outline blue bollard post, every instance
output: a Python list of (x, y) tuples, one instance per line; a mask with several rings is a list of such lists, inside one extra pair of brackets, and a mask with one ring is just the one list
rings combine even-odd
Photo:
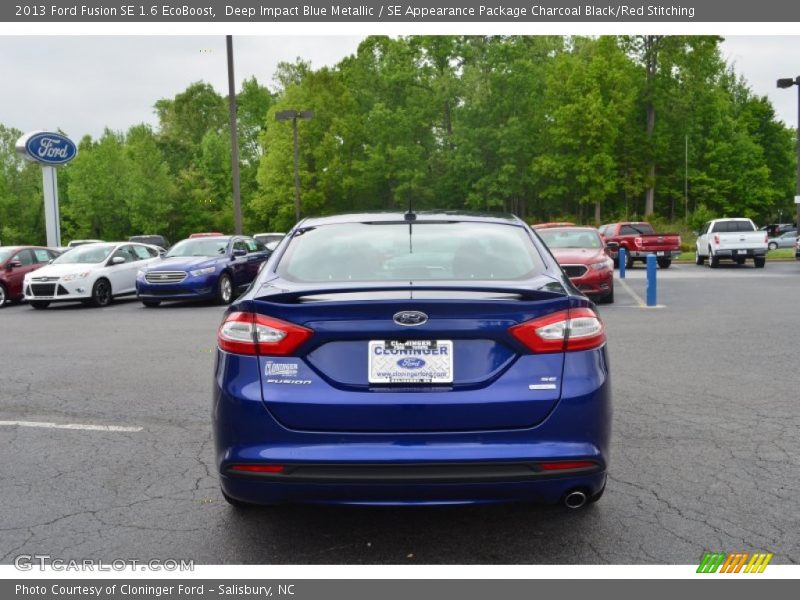
[(655, 255), (649, 254), (647, 257), (647, 285), (646, 300), (647, 306), (657, 306), (657, 260)]
[(620, 279), (625, 279), (626, 265), (626, 256), (627, 252), (626, 249), (621, 247), (618, 251), (618, 255), (619, 275)]

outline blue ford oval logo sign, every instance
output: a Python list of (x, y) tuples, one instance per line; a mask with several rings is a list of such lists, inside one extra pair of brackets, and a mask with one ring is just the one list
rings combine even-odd
[(17, 150), (33, 161), (46, 165), (56, 166), (65, 164), (72, 160), (77, 155), (77, 147), (70, 139), (63, 135), (53, 132), (35, 132), (22, 137), (17, 143)]
[(420, 369), (426, 365), (426, 361), (420, 358), (407, 357), (401, 359), (397, 361), (397, 365), (402, 368), (407, 369)]
[(403, 326), (415, 326), (424, 324), (428, 320), (428, 316), (424, 313), (419, 311), (402, 311), (395, 314), (393, 318), (394, 322)]

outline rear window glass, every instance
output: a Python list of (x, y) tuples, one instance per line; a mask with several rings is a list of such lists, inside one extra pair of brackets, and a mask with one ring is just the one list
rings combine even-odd
[(713, 232), (718, 233), (727, 233), (748, 232), (755, 231), (754, 225), (749, 221), (736, 221), (732, 220), (730, 221), (718, 221), (714, 226)]
[(620, 235), (649, 235), (654, 233), (652, 226), (646, 223), (632, 223), (620, 227)]
[(542, 239), (549, 248), (573, 248), (598, 249), (603, 246), (599, 234), (594, 231), (559, 228), (540, 230), (537, 232)]
[(456, 222), (452, 223), (416, 223), (411, 226), (405, 223), (375, 224), (352, 223), (321, 226), (296, 234), (277, 268), (279, 275), (289, 280), (303, 282), (359, 281), (460, 280), (510, 280), (528, 278), (542, 272), (543, 266), (532, 242), (524, 228), (500, 224)]

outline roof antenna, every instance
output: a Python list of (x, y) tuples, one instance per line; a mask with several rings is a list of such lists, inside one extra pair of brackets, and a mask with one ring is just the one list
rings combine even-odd
[(409, 226), (409, 253), (413, 255), (412, 232), (412, 223), (416, 220), (417, 216), (413, 211), (412, 206), (412, 196), (409, 196), (408, 203), (408, 209), (403, 218), (408, 222)]

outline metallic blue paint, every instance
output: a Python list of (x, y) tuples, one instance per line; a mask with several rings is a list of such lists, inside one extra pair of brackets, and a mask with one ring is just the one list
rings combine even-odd
[[(456, 283), (414, 282), (401, 291), (393, 286), (365, 285), (352, 282), (332, 282), (328, 290), (351, 291), (358, 299), (300, 302), (297, 298), (320, 290), (279, 280), (274, 269), (292, 236), (289, 232), (255, 283), (228, 311), (253, 311), (311, 328), (315, 334), (290, 357), (246, 356), (217, 351), (213, 391), (213, 420), (217, 462), (222, 490), (233, 499), (250, 503), (441, 504), (518, 501), (557, 502), (570, 490), (581, 489), (590, 496), (600, 493), (605, 485), (611, 422), (611, 389), (605, 345), (591, 350), (534, 355), (507, 332), (511, 325), (568, 308), (594, 306), (573, 288), (543, 244), (531, 232), (530, 237), (545, 263), (545, 273), (527, 283), (469, 282), (470, 293)], [(591, 471), (540, 473), (535, 477), (497, 481), (371, 481), (367, 480), (297, 481), (283, 475), (231, 474), (229, 466), (240, 463), (303, 466), (460, 466), (542, 462), (587, 459), (597, 464)], [(453, 384), (397, 387), (370, 385), (367, 380), (367, 341), (373, 339), (448, 339), (454, 343), (454, 377)], [(420, 311), (429, 316), (427, 323), (411, 328), (395, 324), (392, 317), (400, 310)], [(295, 229), (342, 221), (341, 217), (300, 222)], [(494, 217), (486, 221), (530, 229), (514, 218)], [(499, 289), (516, 290), (525, 296), (514, 299), (496, 300)], [(420, 288), (434, 288), (452, 298), (426, 298)], [(403, 218), (396, 214), (347, 217), (358, 220)], [(460, 218), (452, 213), (419, 214), (418, 218)], [(268, 375), (269, 362), (294, 366)], [(541, 381), (552, 382), (552, 388), (530, 389)], [(396, 298), (387, 297), (386, 289), (396, 289)], [(481, 220), (481, 216), (467, 215), (463, 219)]]

